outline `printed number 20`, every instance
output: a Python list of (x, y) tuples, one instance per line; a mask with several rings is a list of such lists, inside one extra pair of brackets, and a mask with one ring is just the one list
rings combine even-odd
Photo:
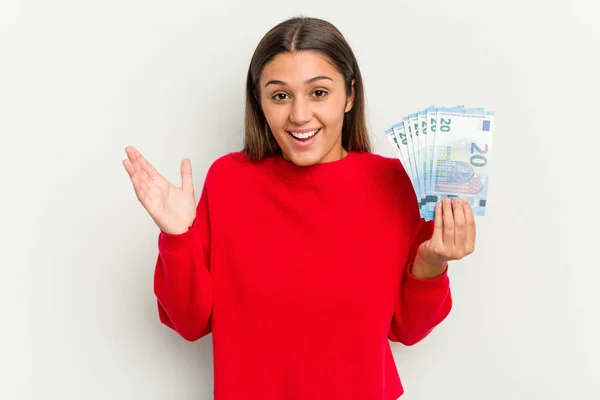
[(486, 143), (485, 148), (483, 151), (478, 145), (472, 142), (471, 151), (472, 154), (477, 151), (480, 154), (475, 154), (471, 156), (470, 161), (470, 162), (473, 166), (480, 167), (484, 167), (487, 163), (487, 158), (481, 154), (486, 154), (488, 151), (488, 146)]

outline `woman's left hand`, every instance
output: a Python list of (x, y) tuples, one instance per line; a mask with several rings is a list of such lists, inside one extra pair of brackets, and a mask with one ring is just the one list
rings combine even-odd
[(474, 251), (476, 232), (475, 221), (471, 205), (465, 199), (453, 198), (446, 198), (436, 205), (434, 231), (431, 238), (420, 245), (411, 272), (414, 276), (424, 279), (430, 279), (440, 275), (444, 272), (449, 261), (461, 259)]

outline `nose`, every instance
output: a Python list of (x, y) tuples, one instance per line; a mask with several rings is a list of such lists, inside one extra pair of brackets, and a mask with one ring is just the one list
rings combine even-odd
[(300, 95), (293, 100), (291, 109), (290, 114), (290, 121), (299, 126), (301, 126), (307, 123), (311, 120), (312, 116), (312, 111), (310, 108), (310, 104), (307, 103), (309, 102)]

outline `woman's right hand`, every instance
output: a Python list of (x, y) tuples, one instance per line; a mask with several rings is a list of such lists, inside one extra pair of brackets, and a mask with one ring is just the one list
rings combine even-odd
[(181, 166), (182, 187), (175, 187), (161, 175), (155, 169), (139, 152), (136, 148), (129, 146), (125, 149), (128, 159), (123, 160), (123, 164), (132, 182), (137, 198), (150, 215), (161, 231), (170, 234), (178, 234), (185, 233), (192, 224), (196, 215), (196, 207), (195, 196), (192, 179), (191, 162), (187, 158), (182, 161)]

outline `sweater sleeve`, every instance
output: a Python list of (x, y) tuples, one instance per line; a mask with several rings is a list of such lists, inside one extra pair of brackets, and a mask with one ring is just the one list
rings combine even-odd
[(154, 277), (154, 292), (157, 299), (159, 320), (164, 324), (175, 331), (186, 340), (191, 341), (197, 340), (211, 332), (211, 314), (213, 298), (213, 287), (208, 265), (210, 244), (210, 233), (208, 201), (207, 191), (205, 182), (196, 211), (196, 216), (192, 224), (185, 233), (177, 234), (170, 234), (160, 231), (158, 241), (158, 255)]
[(405, 187), (403, 195), (408, 195), (407, 204), (413, 204), (407, 219), (409, 224), (415, 226), (413, 238), (406, 264), (400, 282), (400, 287), (389, 333), (389, 339), (394, 342), (399, 342), (410, 347), (419, 342), (429, 335), (433, 329), (447, 317), (452, 307), (452, 297), (450, 293), (450, 283), (448, 277), (448, 265), (444, 273), (432, 279), (420, 279), (414, 276), (411, 271), (419, 246), (433, 235), (434, 221), (426, 221), (419, 216), (416, 196), (403, 169), (400, 169), (401, 175), (399, 187)]
[(447, 267), (442, 274), (432, 279), (420, 279), (411, 274), (411, 269), (419, 246), (431, 237), (433, 232), (434, 221), (425, 222), (425, 220), (421, 220), (410, 251), (408, 262), (401, 280), (399, 295), (393, 316), (389, 337), (391, 341), (399, 342), (408, 346), (416, 344), (426, 337), (432, 330), (446, 318), (452, 308), (452, 302)]

